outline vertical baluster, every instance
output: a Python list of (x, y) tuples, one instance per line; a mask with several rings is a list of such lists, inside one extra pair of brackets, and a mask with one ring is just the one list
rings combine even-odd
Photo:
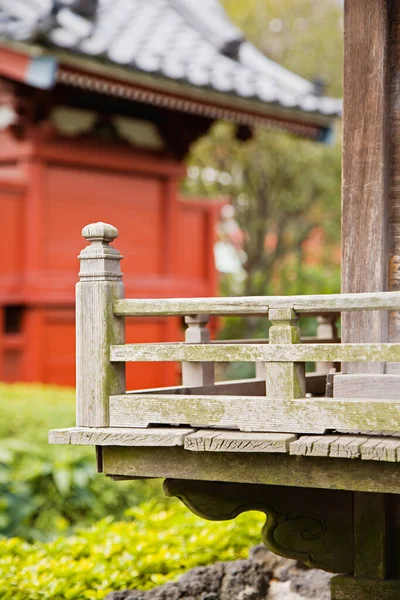
[[(305, 397), (305, 363), (299, 363), (281, 362), (278, 361), (266, 363), (266, 393), (268, 398), (283, 399), (292, 399)], [(294, 344), (300, 342), (300, 330), (297, 324), (298, 320), (297, 314), (291, 309), (270, 309), (269, 314), (269, 318), (272, 323), (269, 333), (269, 344)]]
[(258, 379), (265, 379), (266, 375), (265, 373), (266, 363), (262, 362), (256, 362), (255, 365), (255, 377)]
[[(184, 386), (199, 386), (212, 385), (214, 382), (214, 363), (208, 362), (182, 362), (182, 381)], [(209, 322), (209, 315), (201, 315), (185, 316), (185, 322), (188, 326), (185, 333), (185, 341), (188, 343), (209, 343), (210, 339), (210, 334), (206, 324)]]
[(82, 231), (82, 236), (91, 243), (80, 253), (80, 280), (76, 289), (76, 342), (77, 364), (77, 425), (91, 427), (109, 426), (109, 395), (125, 394), (125, 363), (111, 363), (109, 359), (110, 345), (125, 343), (124, 318), (118, 318), (113, 315), (113, 301), (124, 296), (120, 261), (122, 257), (117, 249), (109, 245), (118, 235), (118, 230), (112, 226), (104, 223), (96, 223), (86, 226)]
[[(335, 314), (328, 315), (317, 316), (317, 338), (322, 339), (330, 339), (334, 341), (338, 341), (337, 328), (337, 322), (338, 316)], [(315, 371), (321, 374), (329, 373), (334, 366), (334, 362), (316, 362)]]

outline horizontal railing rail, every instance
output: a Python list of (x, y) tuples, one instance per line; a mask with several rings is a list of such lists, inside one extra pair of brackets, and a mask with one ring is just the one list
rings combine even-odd
[[(269, 344), (269, 338), (251, 338), (243, 339), (222, 339), (210, 340), (210, 344), (215, 345), (223, 345), (227, 343), (234, 344)], [(317, 336), (301, 336), (301, 344), (327, 344), (340, 343), (340, 338), (335, 339), (329, 338), (321, 338)]]
[(114, 302), (113, 311), (115, 316), (123, 317), (136, 316), (182, 316), (198, 314), (227, 315), (257, 315), (264, 314), (271, 309), (292, 309), (299, 313), (326, 312), (358, 311), (363, 310), (400, 310), (400, 292), (377, 292), (372, 293), (282, 296), (248, 297), (189, 298), (181, 299), (119, 299)]
[(243, 431), (302, 433), (312, 433), (323, 434), (326, 430), (367, 431), (398, 431), (400, 420), (400, 402), (388, 402), (384, 400), (359, 399), (305, 398), (290, 400), (279, 398), (271, 400), (265, 397), (256, 396), (194, 395), (139, 395), (135, 396), (123, 395), (110, 397), (110, 425), (116, 427), (146, 427), (154, 424), (185, 425), (196, 427), (239, 429)]
[(148, 361), (163, 362), (172, 361), (205, 362), (310, 362), (316, 361), (327, 362), (360, 362), (364, 361), (389, 362), (400, 362), (400, 344), (395, 343), (375, 344), (273, 344), (233, 344), (227, 343), (218, 345), (208, 344), (194, 344), (184, 343), (158, 343), (117, 345), (111, 346), (110, 353), (111, 362), (144, 362)]

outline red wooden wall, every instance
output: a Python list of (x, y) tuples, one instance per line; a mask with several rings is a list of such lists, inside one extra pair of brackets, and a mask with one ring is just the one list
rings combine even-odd
[[(75, 385), (74, 288), (79, 267), (77, 257), (84, 244), (79, 232), (87, 223), (99, 220), (111, 223), (119, 229), (120, 235), (116, 244), (124, 256), (122, 263), (126, 297), (200, 296), (217, 294), (217, 283), (213, 257), (214, 230), (220, 204), (207, 201), (180, 200), (178, 196), (178, 181), (185, 171), (181, 163), (140, 153), (124, 145), (113, 145), (82, 139), (60, 139), (33, 130), (25, 141), (17, 142), (2, 134), (0, 141), (0, 218), (2, 234), (0, 240), (0, 379), (4, 381), (36, 381)], [(127, 321), (127, 341), (164, 341), (182, 338), (181, 322), (176, 319), (131, 320)], [(154, 365), (128, 365), (128, 388), (150, 387), (175, 384), (179, 376), (176, 365), (158, 363)]]

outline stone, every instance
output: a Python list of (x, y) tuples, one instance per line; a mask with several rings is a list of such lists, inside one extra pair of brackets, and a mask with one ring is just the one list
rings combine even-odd
[(235, 561), (227, 563), (218, 563), (205, 567), (197, 567), (182, 575), (177, 582), (172, 582), (145, 592), (134, 590), (128, 590), (110, 593), (104, 600), (304, 600), (330, 600), (330, 574), (314, 569), (309, 569), (299, 562), (291, 559), (282, 558), (267, 550), (261, 543), (250, 550), (248, 559)]
[(250, 560), (239, 560), (231, 563), (226, 563), (224, 576), (221, 585), (219, 600), (231, 600), (234, 598), (238, 600), (263, 600), (267, 598), (267, 592), (269, 584), (269, 578), (260, 565)]
[[(213, 600), (212, 596), (215, 595), (215, 600), (219, 600), (219, 591), (221, 586), (221, 582), (224, 575), (224, 563), (219, 563), (206, 567), (197, 567), (184, 574), (180, 579), (178, 583), (181, 594), (181, 598), (189, 597), (189, 594), (193, 596), (194, 600)], [(211, 596), (211, 598), (207, 599), (207, 595)]]
[(250, 549), (249, 554), (249, 559), (255, 562), (261, 566), (265, 572), (269, 573), (272, 577), (281, 581), (285, 581), (289, 579), (289, 575), (290, 569), (294, 568), (297, 563), (295, 560), (281, 557), (268, 550), (263, 544), (259, 544)]
[(301, 570), (297, 569), (297, 574), (295, 571), (290, 578), (291, 580), (291, 590), (297, 592), (302, 597), (315, 600), (330, 600), (331, 596), (330, 591), (330, 582), (332, 575), (323, 571), (315, 569), (303, 569)]

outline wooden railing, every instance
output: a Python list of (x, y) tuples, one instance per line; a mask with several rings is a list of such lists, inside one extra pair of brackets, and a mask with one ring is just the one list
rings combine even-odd
[[(329, 343), (301, 343), (298, 321), (300, 314), (339, 313), (343, 311), (400, 310), (400, 292), (306, 296), (136, 300), (123, 298), (122, 275), (119, 268), (120, 253), (108, 244), (119, 234), (113, 227), (98, 222), (83, 229), (83, 236), (92, 243), (81, 252), (81, 280), (77, 287), (77, 425), (91, 427), (146, 427), (150, 425), (189, 425), (194, 427), (233, 428), (243, 431), (322, 433), (328, 430), (355, 430), (398, 431), (400, 427), (400, 399), (360, 398), (307, 397), (305, 363), (310, 361), (331, 363), (365, 361), (400, 362), (400, 344), (386, 343), (353, 344)], [(207, 324), (210, 315), (264, 315), (270, 320), (269, 343), (210, 343)], [(184, 315), (187, 328), (185, 342), (154, 344), (124, 344), (124, 317), (171, 316)], [(182, 361), (183, 385), (177, 388), (126, 393), (124, 372), (127, 361)], [(248, 381), (214, 383), (214, 363), (228, 361), (252, 362), (264, 365), (264, 376)]]

